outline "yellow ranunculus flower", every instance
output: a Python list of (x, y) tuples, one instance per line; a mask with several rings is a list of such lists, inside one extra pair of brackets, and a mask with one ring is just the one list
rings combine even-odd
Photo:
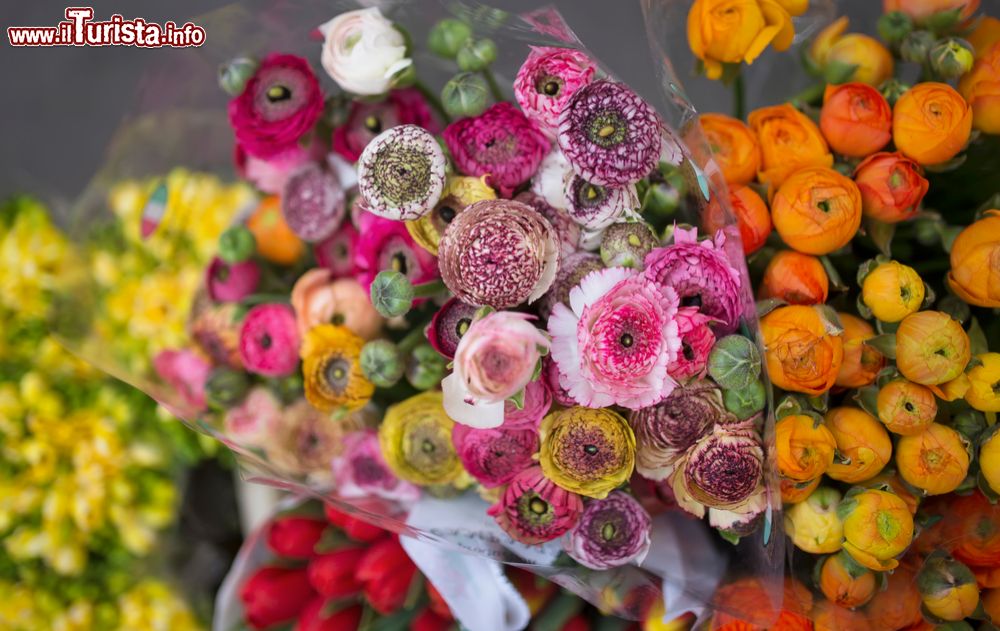
[(770, 43), (779, 51), (787, 49), (792, 43), (794, 36), (794, 29), (787, 6), (798, 10), (801, 3), (788, 0), (696, 0), (688, 13), (687, 26), (688, 43), (694, 55), (703, 61), (707, 76), (712, 79), (721, 78), (724, 63), (744, 63), (751, 64)]
[(979, 604), (980, 594), (975, 575), (967, 566), (950, 557), (938, 554), (926, 559), (917, 576), (917, 584), (925, 608), (932, 615), (944, 621), (959, 621), (973, 614)]
[(454, 423), (444, 411), (441, 391), (428, 391), (409, 398), (388, 408), (378, 432), (381, 451), (390, 469), (402, 479), (421, 485), (439, 485), (448, 484), (459, 478), (464, 470), (454, 448), (451, 436)]
[(478, 177), (452, 175), (448, 178), (440, 199), (432, 211), (418, 219), (405, 222), (406, 228), (416, 243), (432, 254), (437, 255), (440, 238), (453, 219), (469, 205), (477, 201), (495, 199), (497, 194), (486, 182), (486, 176)]
[(922, 385), (938, 385), (953, 380), (963, 373), (971, 357), (969, 337), (960, 324), (946, 313), (938, 311), (923, 311), (909, 315), (902, 320), (896, 332), (896, 361), (899, 371), (909, 380)]
[(824, 69), (835, 63), (843, 67), (856, 66), (854, 72), (843, 81), (856, 81), (876, 87), (892, 76), (894, 64), (891, 53), (877, 40), (869, 36), (857, 33), (844, 34), (849, 25), (849, 17), (843, 16), (829, 25), (818, 34), (810, 48), (809, 54), (815, 64)]
[(312, 328), (306, 335), (301, 350), (305, 394), (308, 401), (319, 410), (327, 412), (340, 408), (355, 410), (367, 404), (374, 392), (374, 385), (365, 377), (360, 365), (360, 353), (365, 341), (345, 326), (326, 324)]
[(967, 374), (963, 373), (954, 379), (939, 385), (931, 385), (927, 386), (938, 398), (950, 402), (964, 398), (970, 387), (971, 383)]
[(925, 296), (925, 287), (922, 279), (913, 268), (894, 261), (878, 264), (864, 279), (862, 285), (862, 300), (879, 321), (894, 323), (919, 310)]
[(883, 571), (894, 569), (899, 563), (895, 558), (909, 546), (913, 538), (914, 528), (913, 518), (904, 500), (891, 492), (875, 489), (865, 489), (849, 494), (840, 507), (844, 518), (844, 548), (855, 561), (872, 570)]
[(815, 554), (832, 553), (841, 549), (843, 538), (843, 524), (836, 510), (842, 498), (838, 491), (829, 487), (819, 487), (805, 500), (790, 506), (785, 512), (785, 529), (795, 546), (804, 551)]
[(994, 427), (982, 440), (979, 452), (979, 464), (981, 474), (991, 489), (996, 493), (1000, 493), (1000, 431), (996, 430), (999, 426), (995, 425)]
[(609, 408), (574, 407), (551, 413), (543, 419), (540, 429), (541, 444), (539, 462), (545, 476), (561, 488), (581, 495), (600, 499), (629, 479), (634, 469), (636, 444), (632, 428), (621, 415)]
[(969, 387), (965, 394), (965, 401), (974, 408), (984, 412), (1000, 412), (1000, 353), (990, 352), (976, 356), (981, 364), (974, 367), (967, 372)]

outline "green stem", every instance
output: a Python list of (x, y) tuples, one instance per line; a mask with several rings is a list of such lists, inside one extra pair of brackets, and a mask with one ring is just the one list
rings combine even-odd
[(437, 294), (446, 289), (446, 286), (441, 279), (436, 280), (421, 284), (413, 285), (414, 294), (414, 298), (426, 298)]
[(444, 108), (438, 95), (433, 92), (424, 82), (417, 80), (413, 85), (442, 119), (445, 124), (451, 123), (451, 119)]
[(505, 100), (503, 93), (492, 71), (488, 68), (481, 71), (487, 83), (493, 98), (497, 103)]
[(426, 324), (422, 324), (416, 327), (411, 331), (397, 344), (397, 348), (401, 355), (406, 355), (411, 351), (419, 344), (426, 340), (425, 331)]
[(742, 72), (737, 72), (732, 84), (733, 92), (733, 116), (739, 120), (743, 120), (745, 113), (745, 102), (746, 98), (745, 91), (745, 84)]
[(275, 293), (259, 293), (257, 294), (252, 294), (245, 297), (239, 302), (246, 306), (253, 306), (268, 303), (289, 303), (290, 299), (287, 294)]
[(817, 103), (822, 98), (826, 85), (823, 81), (807, 87), (792, 97), (790, 100), (793, 104), (810, 105)]

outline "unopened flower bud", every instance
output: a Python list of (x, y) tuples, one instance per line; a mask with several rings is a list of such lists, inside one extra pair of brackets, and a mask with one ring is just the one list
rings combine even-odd
[(936, 74), (945, 79), (954, 79), (964, 74), (970, 70), (974, 62), (974, 56), (970, 45), (962, 39), (956, 38), (948, 38), (937, 43), (929, 52), (930, 63)]
[(405, 367), (404, 361), (396, 345), (388, 340), (374, 340), (365, 344), (360, 354), (360, 365), (365, 377), (378, 387), (389, 388), (396, 384), (403, 375)]
[(390, 318), (404, 315), (410, 310), (414, 297), (414, 289), (408, 278), (400, 272), (391, 270), (385, 270), (378, 273), (371, 285), (370, 295), (372, 304), (383, 317)]
[(614, 223), (603, 232), (600, 249), (600, 255), (606, 267), (625, 267), (642, 269), (645, 257), (652, 249), (658, 245), (658, 240), (655, 234), (648, 224), (643, 222)]
[(450, 18), (439, 21), (431, 30), (428, 37), (428, 48), (437, 55), (447, 58), (455, 58), (461, 47), (472, 37), (472, 30), (465, 22)]
[(225, 410), (236, 405), (244, 398), (249, 387), (247, 375), (243, 370), (236, 370), (226, 367), (217, 367), (210, 374), (205, 384), (205, 393), (207, 402), (211, 405)]
[(723, 400), (726, 409), (734, 414), (741, 420), (745, 420), (762, 411), (766, 403), (766, 390), (761, 380), (757, 379), (751, 383), (748, 387), (740, 389), (724, 390)]
[(277, 397), (285, 404), (289, 404), (303, 397), (304, 395), (304, 382), (301, 374), (297, 373), (278, 379), (271, 381), (273, 390)]
[(481, 71), (487, 68), (496, 60), (497, 54), (497, 46), (492, 40), (488, 39), (472, 40), (470, 39), (460, 48), (457, 54), (457, 62), (460, 69), (464, 71), (473, 72)]
[(974, 613), (980, 601), (980, 594), (975, 575), (966, 565), (945, 554), (933, 554), (926, 559), (917, 576), (917, 585), (924, 607), (929, 614), (943, 621), (960, 621)]
[(893, 106), (896, 102), (911, 86), (896, 79), (892, 78), (884, 82), (879, 88), (880, 93), (885, 97), (890, 106)]
[(913, 20), (906, 14), (900, 11), (894, 11), (883, 14), (877, 21), (877, 29), (880, 36), (891, 46), (899, 44), (913, 29)]
[(441, 101), (446, 112), (453, 117), (469, 117), (478, 116), (486, 109), (488, 97), (488, 87), (484, 79), (477, 74), (466, 72), (456, 75), (446, 83), (441, 93)]
[(709, 373), (713, 380), (724, 389), (731, 390), (737, 390), (750, 387), (754, 381), (758, 379), (761, 369), (761, 361), (758, 347), (749, 339), (740, 335), (730, 335), (719, 340), (713, 348), (709, 356), (708, 367)]
[(406, 378), (413, 387), (422, 390), (426, 390), (436, 387), (444, 377), (447, 370), (446, 360), (427, 343), (416, 346), (406, 364)]
[(259, 64), (256, 60), (245, 57), (238, 57), (223, 65), (219, 69), (219, 75), (218, 79), (220, 87), (227, 93), (232, 96), (236, 96), (242, 93), (245, 86), (250, 77), (255, 73)]
[(248, 260), (253, 254), (256, 248), (255, 236), (244, 226), (233, 226), (222, 233), (219, 239), (218, 252), (218, 257), (228, 264), (237, 264)]
[(914, 63), (922, 63), (926, 62), (929, 52), (936, 42), (934, 35), (928, 31), (919, 30), (910, 32), (902, 41), (900, 45), (900, 55), (906, 61)]

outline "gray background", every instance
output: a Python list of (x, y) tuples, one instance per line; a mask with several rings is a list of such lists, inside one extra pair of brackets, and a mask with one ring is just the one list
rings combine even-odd
[[(192, 51), (127, 47), (85, 48), (11, 48), (4, 31), (0, 47), (0, 196), (27, 190), (43, 193), (51, 202), (66, 201), (79, 194), (106, 158), (109, 138), (136, 109), (136, 86), (157, 82), (151, 68), (181, 64)], [(656, 89), (639, 0), (556, 0), (552, 3), (561, 11), (584, 44), (616, 74), (645, 94)], [(795, 67), (795, 55), (766, 53), (747, 73), (749, 107), (779, 102), (807, 84), (808, 78)], [(170, 19), (180, 23), (231, 4), (231, 0), (92, 0), (92, 4), (99, 20), (116, 13), (160, 23)], [(730, 110), (729, 94), (717, 83), (695, 76), (691, 57), (684, 54), (683, 6), (674, 13), (682, 20), (656, 32), (669, 49), (677, 75), (698, 110)], [(66, 3), (52, 0), (17, 2), (4, 0), (0, 25), (52, 25), (61, 20)], [(838, 10), (852, 15), (852, 30), (872, 33), (882, 4), (876, 0), (840, 0)], [(222, 41), (238, 50), (239, 38), (222, 26), (207, 31), (210, 45)], [(515, 11), (544, 4), (539, 0), (491, 0), (492, 5)], [(162, 85), (152, 92), (159, 100), (184, 99), (184, 86)], [(294, 12), (296, 0), (278, 0), (266, 6)], [(984, 11), (1000, 16), (1000, 0), (983, 0)], [(225, 95), (218, 93), (219, 116), (224, 116)], [(834, 0), (814, 0), (814, 5), (826, 3), (831, 11)]]

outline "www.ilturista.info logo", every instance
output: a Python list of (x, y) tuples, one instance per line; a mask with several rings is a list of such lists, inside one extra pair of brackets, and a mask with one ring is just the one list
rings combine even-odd
[(135, 46), (148, 48), (163, 47), (184, 47), (201, 46), (206, 40), (205, 28), (189, 22), (180, 26), (171, 20), (161, 24), (149, 22), (141, 18), (127, 19), (116, 13), (108, 21), (93, 21), (94, 11), (92, 7), (70, 7), (65, 9), (66, 20), (50, 27), (33, 26), (7, 27), (9, 43), (14, 46)]

